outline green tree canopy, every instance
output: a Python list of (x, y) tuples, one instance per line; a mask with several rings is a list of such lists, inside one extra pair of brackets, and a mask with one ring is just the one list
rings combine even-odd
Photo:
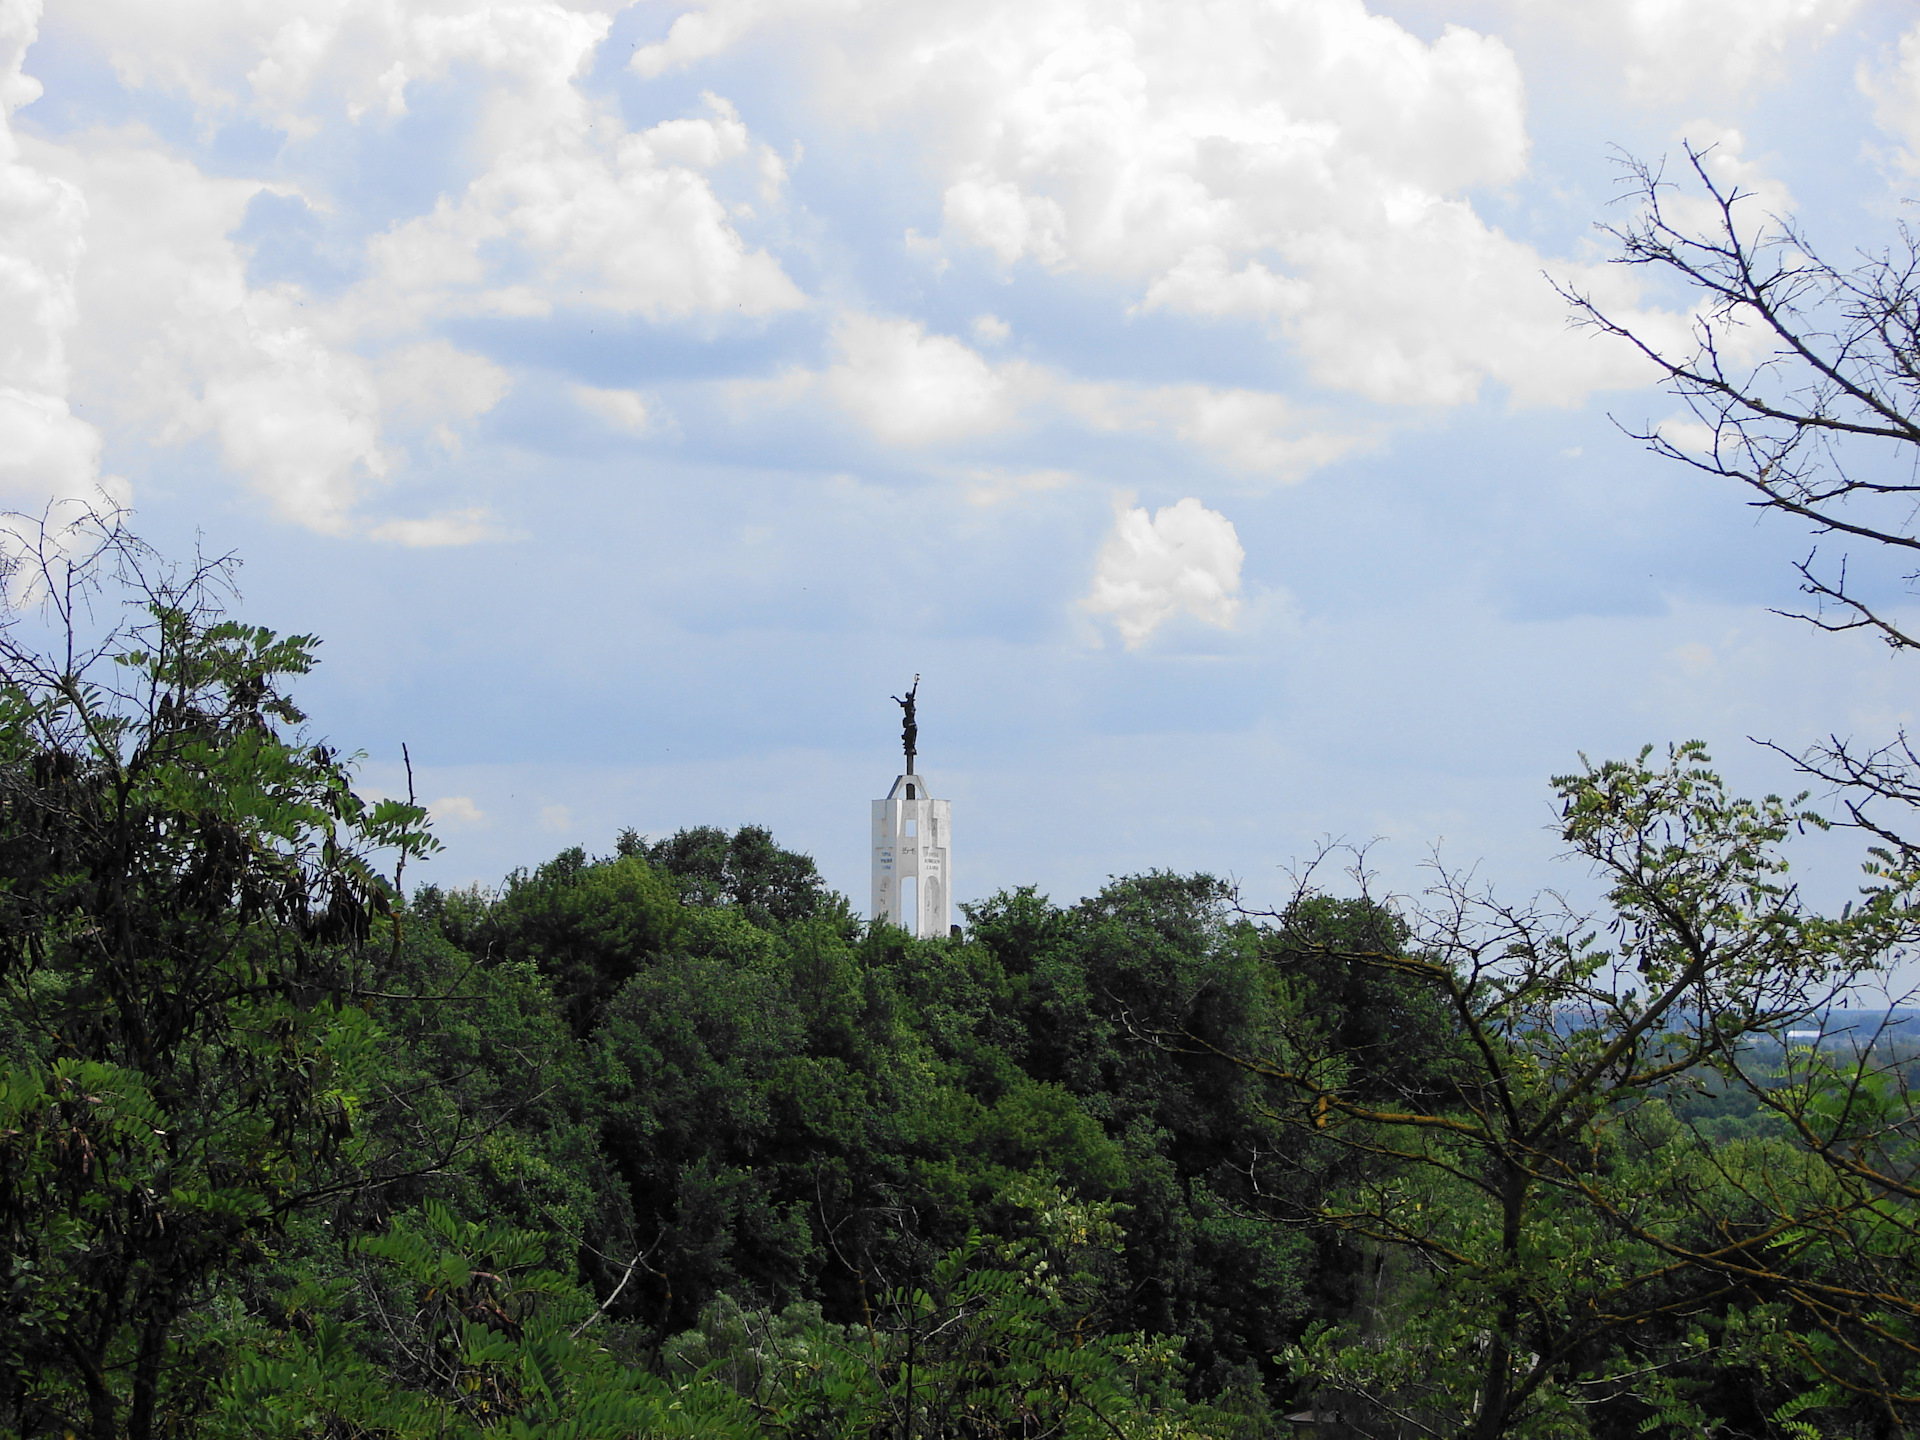
[(309, 738), (283, 684), (310, 668), (316, 641), (227, 620), (219, 606), (224, 563), (171, 571), (109, 519), (88, 515), (48, 532), (8, 579), (41, 607), (0, 625), (0, 991), (6, 1037), (0, 1100), (0, 1415), (21, 1428), (143, 1440), (166, 1424), (174, 1397), (199, 1383), (183, 1328), (216, 1276), (255, 1257), (289, 1217), (364, 1179), (369, 1158), (357, 1148), (373, 1036), (353, 998), (367, 944), (392, 895), (369, 861), (382, 848), (417, 854), (430, 844), (418, 806), (358, 799), (341, 756)]

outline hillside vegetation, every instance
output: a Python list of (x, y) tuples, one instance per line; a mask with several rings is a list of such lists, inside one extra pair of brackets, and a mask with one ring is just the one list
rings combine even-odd
[[(217, 567), (175, 574), (110, 525), (68, 534), (47, 560), (50, 630), (16, 619), (0, 654), (0, 1432), (17, 1436), (1004, 1437), (1267, 1436), (1304, 1409), (1326, 1436), (1904, 1435), (1920, 1404), (1920, 1211), (1908, 1054), (1888, 1035), (1815, 1048), (1781, 1043), (1907, 953), (1916, 876), (1883, 853), (1843, 916), (1809, 914), (1778, 858), (1797, 806), (1729, 797), (1696, 745), (1590, 767), (1556, 781), (1568, 841), (1608, 882), (1608, 911), (1595, 919), (1502, 904), (1445, 880), (1419, 907), (1304, 888), (1281, 913), (1248, 915), (1207, 875), (1133, 875), (1069, 906), (1020, 888), (967, 907), (964, 938), (921, 940), (864, 920), (763, 829), (618, 836), (603, 856), (570, 849), (487, 890), (404, 889), (403, 860), (434, 848), (420, 806), (356, 796), (349, 761), (308, 735), (287, 687), (313, 663), (313, 639), (277, 636), (221, 613)], [(96, 585), (94, 635), (73, 586)]]

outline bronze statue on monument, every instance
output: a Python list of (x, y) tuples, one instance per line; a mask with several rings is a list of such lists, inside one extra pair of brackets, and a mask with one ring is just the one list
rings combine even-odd
[(910, 775), (914, 773), (917, 744), (917, 729), (916, 712), (917, 690), (921, 676), (916, 673), (913, 686), (904, 698), (897, 696), (890, 697), (903, 708), (903, 724), (902, 737), (906, 763), (906, 773)]

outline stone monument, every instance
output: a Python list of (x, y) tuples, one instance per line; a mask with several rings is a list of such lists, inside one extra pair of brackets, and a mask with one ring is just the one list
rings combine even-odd
[(924, 780), (916, 771), (917, 732), (917, 692), (919, 675), (905, 697), (892, 697), (902, 708), (902, 740), (906, 769), (895, 781), (886, 798), (872, 802), (872, 914), (923, 938), (950, 934), (951, 865), (950, 802), (931, 798)]

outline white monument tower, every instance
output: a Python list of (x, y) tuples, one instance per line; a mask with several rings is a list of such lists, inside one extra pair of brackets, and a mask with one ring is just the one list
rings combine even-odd
[(924, 779), (915, 770), (917, 727), (915, 710), (919, 675), (905, 698), (893, 697), (903, 707), (903, 744), (906, 758), (905, 773), (897, 777), (886, 799), (872, 801), (872, 912), (875, 919), (884, 919), (919, 937), (946, 936), (950, 933), (951, 865), (950, 802), (930, 798)]

